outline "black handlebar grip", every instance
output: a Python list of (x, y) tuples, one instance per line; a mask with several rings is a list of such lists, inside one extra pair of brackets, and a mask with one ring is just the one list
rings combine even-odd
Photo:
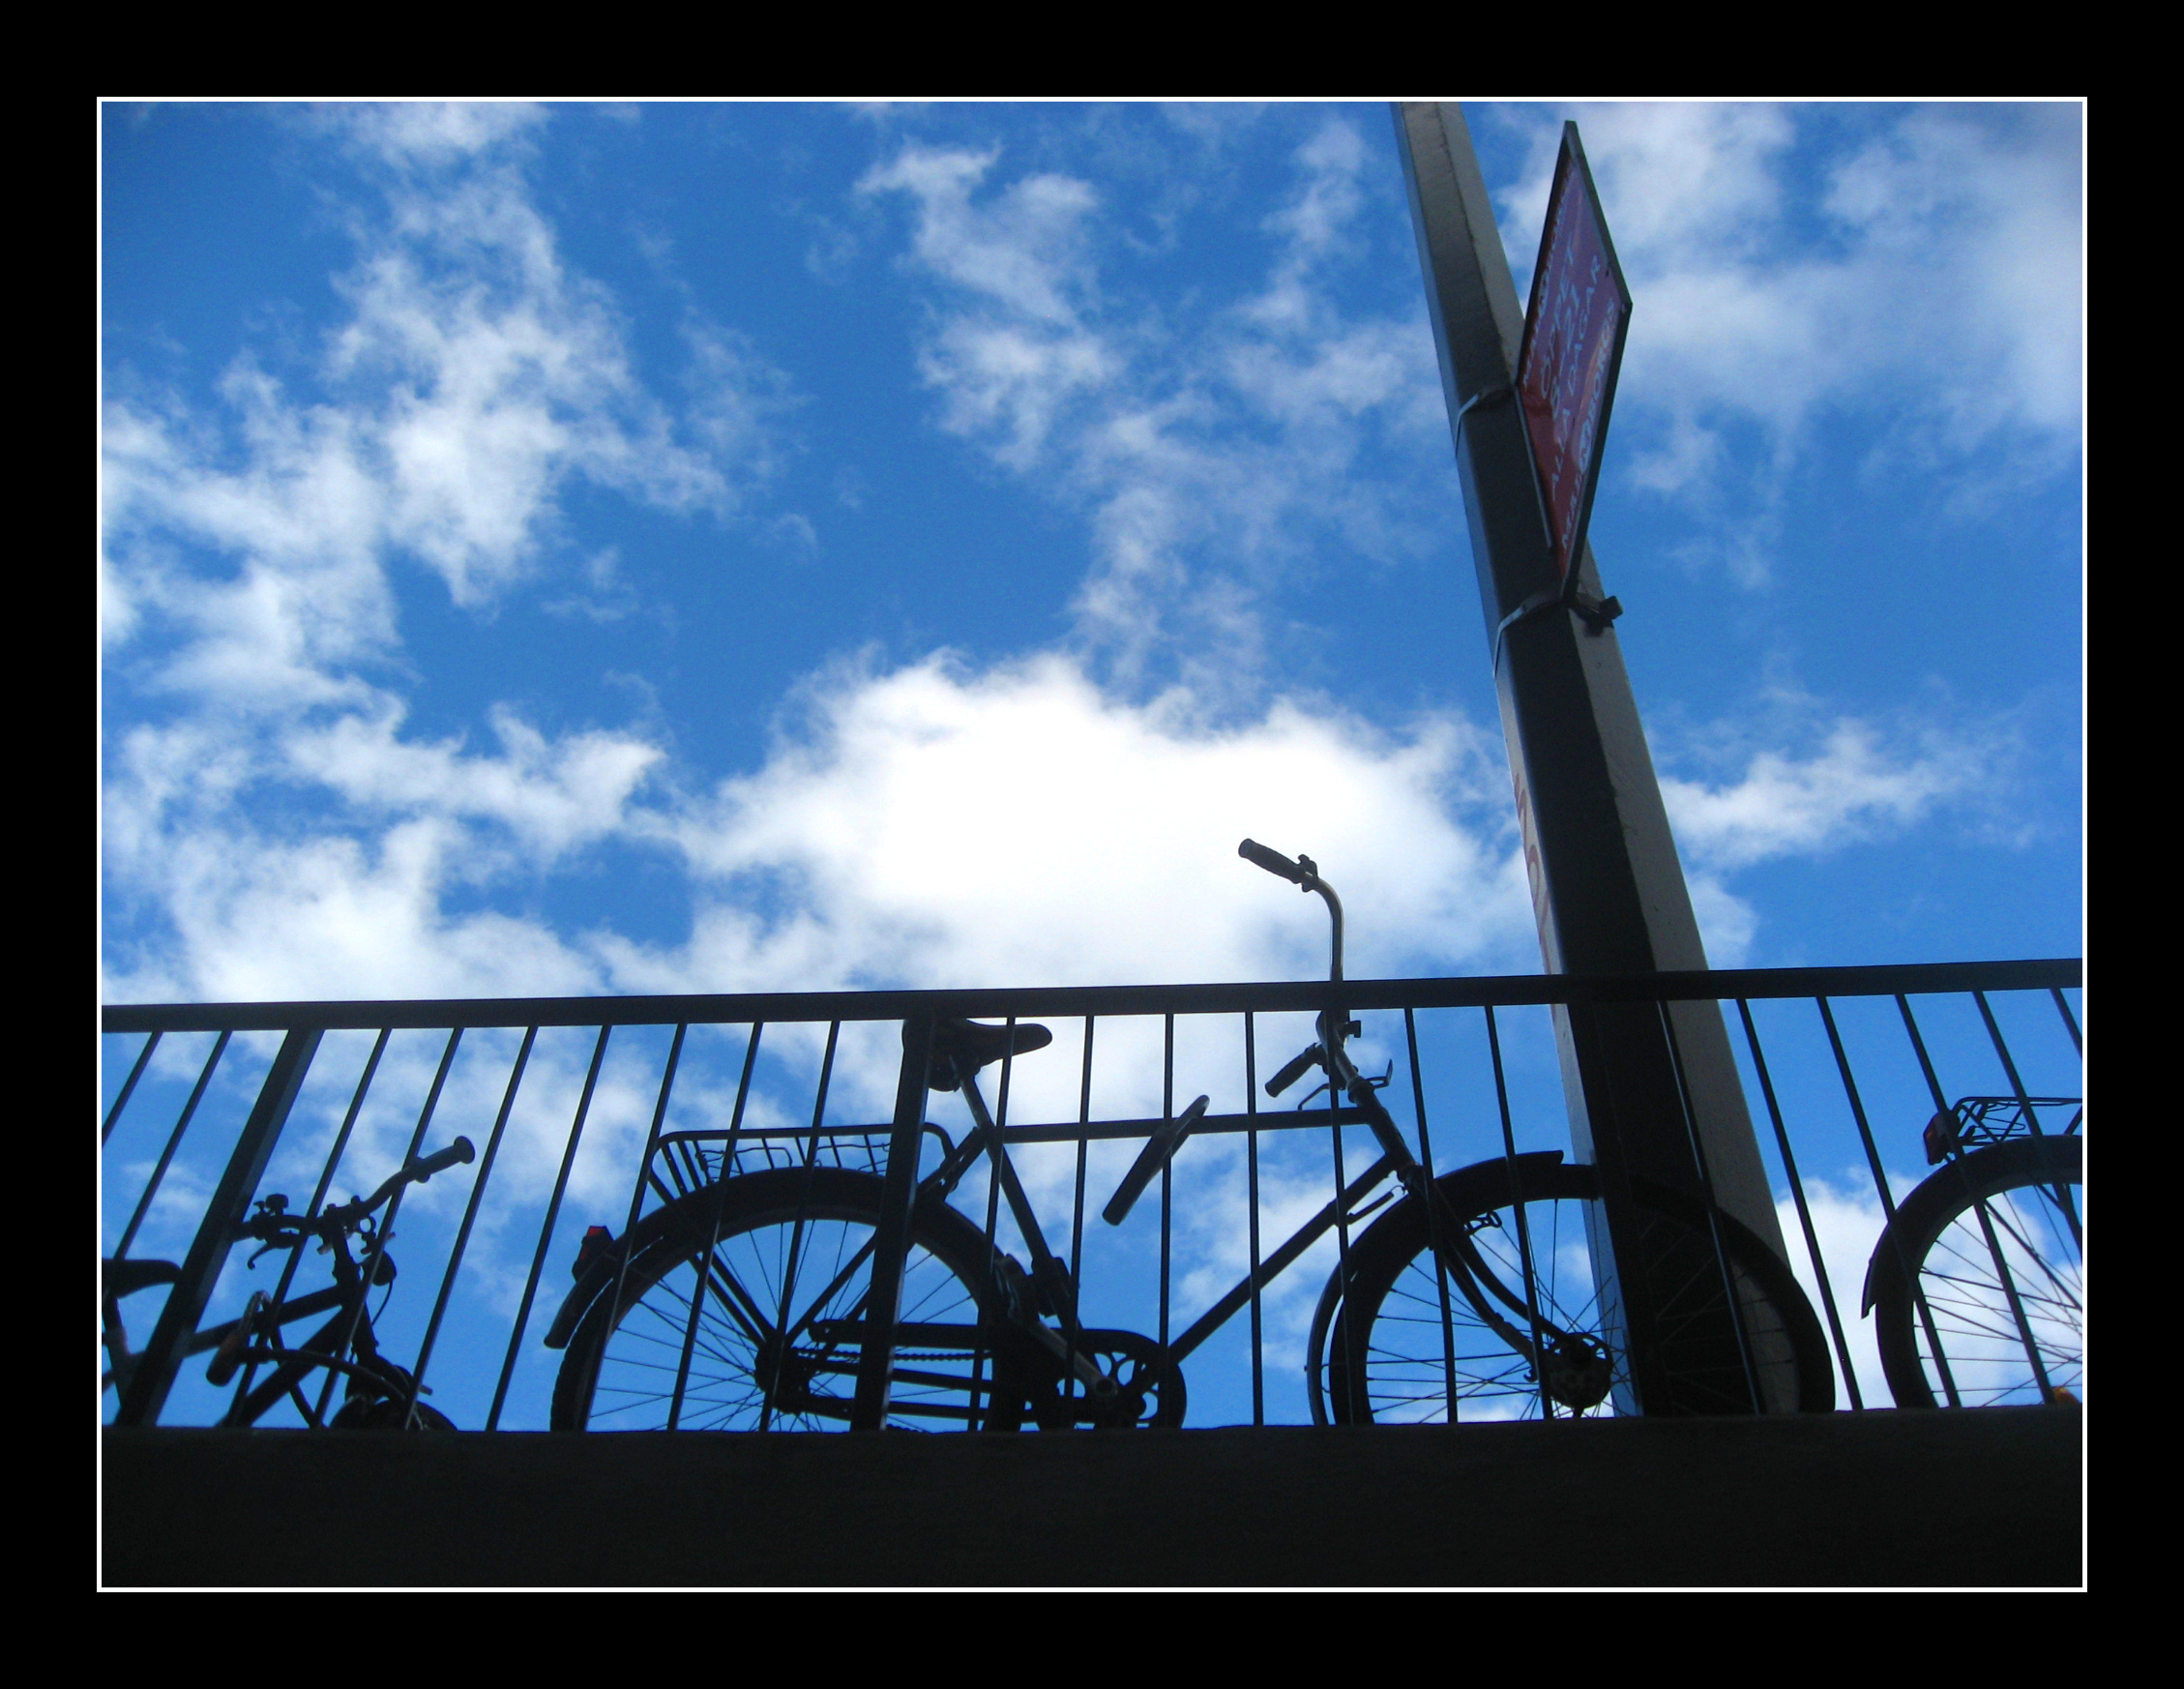
[(1305, 1050), (1284, 1066), (1265, 1085), (1266, 1094), (1272, 1097), (1278, 1096), (1313, 1066), (1321, 1063), (1321, 1047), (1315, 1043)]
[(1306, 877), (1305, 871), (1296, 863), (1270, 848), (1248, 838), (1239, 843), (1238, 853), (1241, 857), (1288, 881), (1302, 885)]
[(423, 1182), (438, 1172), (458, 1164), (467, 1164), (475, 1160), (475, 1148), (468, 1137), (459, 1137), (445, 1149), (411, 1164), (405, 1171), (419, 1182)]
[(1211, 1100), (1207, 1095), (1199, 1095), (1177, 1118), (1164, 1123), (1151, 1134), (1133, 1166), (1103, 1211), (1103, 1219), (1110, 1226), (1121, 1225), (1153, 1176), (1165, 1167), (1205, 1112)]

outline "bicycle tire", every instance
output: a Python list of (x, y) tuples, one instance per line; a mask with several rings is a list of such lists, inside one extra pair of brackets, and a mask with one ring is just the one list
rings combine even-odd
[[(2038, 1403), (2041, 1385), (2004, 1282), (2014, 1287), (2047, 1376), (2047, 1388), (2083, 1400), (2082, 1258), (2076, 1227), (2057, 1202), (2082, 1184), (2082, 1145), (2076, 1136), (2053, 1135), (2006, 1141), (1972, 1152), (1937, 1170), (1902, 1202), (1872, 1256), (1868, 1293), (1885, 1378), (1899, 1408)], [(1979, 1222), (1983, 1205), (1996, 1237), (1992, 1250)], [(1939, 1337), (1940, 1356), (1933, 1354), (1931, 1337)]]
[[(1542, 1390), (1527, 1359), (1483, 1319), (1449, 1278), (1446, 1322), (1426, 1209), (1405, 1198), (1351, 1243), (1346, 1289), (1337, 1268), (1313, 1327), (1308, 1373), (1313, 1417), (1320, 1423), (1442, 1423), (1459, 1421), (1542, 1417)], [(1595, 1170), (1527, 1155), (1514, 1172), (1503, 1160), (1475, 1164), (1435, 1181), (1447, 1205), (1502, 1286), (1495, 1312), (1520, 1333), (1529, 1327), (1514, 1200), (1520, 1185), (1531, 1250), (1533, 1290), (1543, 1324), (1578, 1338), (1550, 1376), (1556, 1416), (1608, 1415), (1630, 1401), (1628, 1362), (1604, 1337), (1582, 1214), (1600, 1190)], [(1643, 1243), (1654, 1261), (1663, 1371), (1675, 1394), (1655, 1414), (1749, 1413), (1752, 1391), (1741, 1351), (1721, 1342), (1724, 1283), (1703, 1203), (1639, 1181), (1634, 1191)], [(1719, 1211), (1713, 1216), (1735, 1273), (1743, 1328), (1767, 1411), (1828, 1411), (1835, 1406), (1834, 1374), (1820, 1323), (1786, 1265), (1744, 1226)]]
[[(859, 1350), (842, 1340), (770, 1346), (785, 1286), (794, 1301), (790, 1328), (850, 1318), (869, 1279), (869, 1262), (817, 1308), (804, 1299), (827, 1289), (876, 1229), (885, 1182), (879, 1175), (817, 1165), (758, 1170), (689, 1194), (647, 1216), (636, 1230), (620, 1292), (605, 1290), (578, 1320), (557, 1378), (549, 1424), (553, 1430), (664, 1429), (671, 1415), (680, 1429), (846, 1430)], [(964, 1341), (926, 1350), (900, 1340), (888, 1423), (902, 1428), (967, 1430), (983, 1426), (991, 1408), (993, 1250), (978, 1228), (943, 1202), (922, 1202), (914, 1214), (899, 1319), (958, 1329)], [(700, 1267), (710, 1242), (712, 1291), (701, 1300), (680, 1410), (670, 1410)]]

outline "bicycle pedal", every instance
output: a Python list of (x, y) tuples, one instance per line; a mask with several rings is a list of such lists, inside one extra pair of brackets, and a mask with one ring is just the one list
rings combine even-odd
[(1050, 1257), (1039, 1264), (1031, 1277), (1037, 1295), (1037, 1310), (1041, 1315), (1062, 1319), (1074, 1319), (1077, 1298), (1077, 1288), (1066, 1267), (1057, 1259)]

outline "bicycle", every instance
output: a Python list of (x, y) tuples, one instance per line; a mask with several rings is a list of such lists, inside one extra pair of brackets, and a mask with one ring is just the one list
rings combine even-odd
[[(240, 1317), (195, 1333), (185, 1348), (186, 1356), (214, 1352), (205, 1377), (218, 1389), (244, 1376), (221, 1426), (251, 1426), (284, 1398), (293, 1402), (310, 1429), (455, 1429), (451, 1419), (416, 1400), (425, 1391), (411, 1373), (380, 1352), (368, 1304), (370, 1289), (394, 1285), (397, 1267), (385, 1248), (394, 1233), (373, 1218), (403, 1187), (476, 1157), (470, 1139), (458, 1137), (449, 1147), (405, 1165), (369, 1196), (310, 1215), (291, 1214), (285, 1195), (270, 1193), (237, 1228), (236, 1240), (254, 1239), (262, 1246), (248, 1259), (250, 1268), (268, 1253), (295, 1253), (275, 1292), (252, 1291)], [(124, 1392), (139, 1357), (130, 1350), (118, 1301), (126, 1295), (179, 1281), (181, 1268), (173, 1261), (127, 1259), (103, 1260), (103, 1339), (111, 1365), (102, 1384)], [(305, 1244), (315, 1240), (332, 1259), (333, 1285), (292, 1299), (285, 1295)], [(333, 1317), (299, 1348), (284, 1345), (280, 1328), (329, 1312)], [(314, 1406), (301, 1384), (317, 1370), (329, 1375)], [(329, 1417), (326, 1410), (336, 1378), (347, 1378), (342, 1406)], [(350, 1250), (352, 1235), (365, 1247), (362, 1261)], [(272, 1369), (261, 1382), (254, 1378), (260, 1366)]]
[[(1351, 1423), (1516, 1412), (1585, 1414), (1610, 1402), (1627, 1373), (1601, 1326), (1599, 1300), (1561, 1264), (1563, 1229), (1596, 1194), (1591, 1169), (1563, 1166), (1560, 1151), (1510, 1155), (1431, 1179), (1343, 1046), (1362, 1030), (1341, 1006), (1343, 924), (1341, 902), (1308, 857), (1292, 861), (1247, 839), (1238, 854), (1325, 899), (1332, 923), (1330, 999), (1310, 1045), (1264, 1084), (1277, 1097), (1315, 1066), (1327, 1076), (1330, 1122), (1370, 1127), (1382, 1155), (1172, 1342), (1079, 1324), (1075, 1281), (1048, 1243), (977, 1083), (979, 1070), (1051, 1043), (1046, 1026), (944, 1021), (933, 1034), (928, 1088), (961, 1092), (975, 1125), (959, 1143), (928, 1122), (943, 1153), (915, 1195), (890, 1375), (890, 1423), (988, 1431), (1181, 1425), (1188, 1407), (1181, 1362), (1325, 1234), (1385, 1209), (1347, 1248), (1317, 1307), (1305, 1371), (1314, 1421)], [(574, 1264), (576, 1283), (544, 1338), (565, 1353), (553, 1395), (552, 1429), (838, 1429), (850, 1421), (884, 1182), (878, 1173), (818, 1163), (815, 1128), (802, 1166), (731, 1173), (725, 1150), (718, 1177), (653, 1209), (621, 1241), (593, 1227)], [(1717, 1352), (1726, 1282), (1704, 1207), (1672, 1192), (1638, 1194), (1663, 1258), (1690, 1268), (1660, 1319), (1679, 1393), (1669, 1411), (1751, 1411), (1754, 1376), (1768, 1410), (1832, 1408), (1833, 1375), (1818, 1322), (1780, 1259), (1727, 1216), (1716, 1215), (1755, 1368)], [(1212, 1125), (1204, 1095), (1156, 1126), (1103, 1214), (1116, 1225), (1195, 1128)], [(982, 1156), (1025, 1242), (1029, 1266), (1000, 1250), (947, 1199)], [(1431, 1346), (1410, 1327), (1421, 1270), (1438, 1308)], [(1428, 1361), (1443, 1387), (1420, 1388)], [(1390, 1177), (1402, 1188), (1369, 1200)]]
[[(1870, 1259), (1861, 1311), (1874, 1318), (1884, 1375), (1900, 1409), (2081, 1400), (2083, 1385), (2082, 1227), (2077, 1194), (2082, 1183), (2081, 1108), (2077, 1098), (1965, 1097), (1932, 1117), (1924, 1134), (1928, 1164), (1939, 1168), (1899, 1204)], [(2060, 1133), (2047, 1131), (2038, 1118), (2040, 1110), (2077, 1110)]]

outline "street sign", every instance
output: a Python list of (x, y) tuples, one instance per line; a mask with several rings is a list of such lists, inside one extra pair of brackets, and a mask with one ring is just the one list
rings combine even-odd
[(1581, 553), (1632, 307), (1574, 122), (1566, 123), (1531, 287), (1519, 364), (1518, 392), (1539, 481), (1560, 582), (1571, 584)]

